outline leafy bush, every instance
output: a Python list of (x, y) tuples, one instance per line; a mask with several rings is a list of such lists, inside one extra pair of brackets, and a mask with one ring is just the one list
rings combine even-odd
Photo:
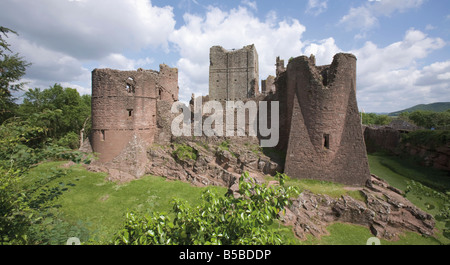
[(280, 212), (290, 203), (290, 198), (299, 194), (298, 188), (292, 187), (283, 187), (287, 176), (283, 174), (277, 174), (280, 185), (255, 184), (246, 171), (239, 179), (239, 197), (225, 196), (217, 194), (208, 190), (202, 195), (202, 205), (193, 208), (187, 203), (177, 199), (173, 200), (173, 220), (169, 215), (162, 213), (155, 213), (151, 215), (142, 215), (133, 211), (127, 213), (125, 222), (122, 229), (115, 235), (112, 241), (113, 244), (147, 244), (152, 245), (163, 244), (167, 245), (174, 244), (190, 245), (195, 244), (201, 245), (206, 244), (248, 245), (255, 244), (282, 244), (281, 238), (269, 227), (277, 217)]
[[(28, 230), (33, 226), (39, 223), (41, 212), (47, 206), (52, 207), (52, 200), (56, 194), (49, 190), (49, 196), (42, 195), (43, 189), (38, 192), (41, 203), (35, 204), (36, 200), (32, 199), (33, 190), (25, 190), (22, 184), (27, 171), (36, 164), (47, 159), (58, 159), (71, 160), (78, 163), (80, 162), (89, 163), (91, 158), (84, 153), (55, 145), (48, 144), (49, 140), (47, 137), (47, 128), (35, 124), (31, 119), (45, 118), (50, 112), (34, 113), (28, 120), (14, 119), (10, 119), (4, 122), (0, 126), (0, 244), (5, 244), (36, 243), (29, 235)], [(33, 187), (38, 187), (40, 183), (33, 183)], [(41, 204), (45, 202), (49, 203), (45, 207)], [(47, 174), (51, 175), (56, 172), (50, 172)]]
[(19, 183), (21, 179), (22, 171), (15, 169), (5, 169), (0, 167), (0, 244), (14, 244), (24, 242), (25, 238), (24, 239), (25, 232), (30, 224), (31, 223), (32, 213), (26, 201), (24, 192), (19, 192)]
[(216, 151), (220, 152), (221, 151), (226, 151), (230, 153), (233, 157), (237, 157), (237, 155), (233, 152), (230, 150), (230, 144), (229, 140), (224, 140), (226, 141), (222, 141), (218, 146)]
[(69, 149), (74, 149), (78, 148), (80, 143), (79, 136), (79, 135), (73, 132), (69, 132), (57, 141), (56, 142), (57, 145), (64, 147), (71, 148)]

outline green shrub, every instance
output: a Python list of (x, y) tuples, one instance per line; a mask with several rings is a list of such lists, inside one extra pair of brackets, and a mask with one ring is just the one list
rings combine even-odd
[(72, 149), (77, 149), (79, 146), (80, 142), (79, 137), (80, 136), (73, 132), (69, 132), (58, 140), (57, 139), (56, 144), (60, 146), (65, 147)]
[(172, 154), (176, 159), (184, 161), (190, 159), (195, 161), (198, 157), (198, 151), (191, 147), (187, 145), (183, 144), (177, 144), (175, 145), (175, 149), (172, 153)]
[(239, 180), (239, 197), (224, 196), (208, 190), (202, 194), (202, 204), (196, 207), (192, 207), (187, 203), (177, 199), (173, 201), (173, 220), (165, 213), (155, 213), (151, 215), (142, 215), (136, 212), (128, 212), (123, 228), (113, 237), (112, 244), (147, 244), (151, 245), (163, 244), (167, 245), (174, 244), (188, 245), (199, 244), (228, 244), (241, 244), (245, 245), (256, 244), (282, 244), (281, 236), (269, 227), (280, 213), (290, 202), (289, 198), (300, 194), (296, 187), (283, 187), (287, 176), (283, 174), (276, 174), (281, 184), (278, 186), (257, 185), (246, 171)]

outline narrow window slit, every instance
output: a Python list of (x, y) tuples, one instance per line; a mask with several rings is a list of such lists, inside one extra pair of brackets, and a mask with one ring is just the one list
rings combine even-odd
[(325, 149), (329, 149), (330, 147), (330, 143), (329, 134), (323, 134), (323, 146)]

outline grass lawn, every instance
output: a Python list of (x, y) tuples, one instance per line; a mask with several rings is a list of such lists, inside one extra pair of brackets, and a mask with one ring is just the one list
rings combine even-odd
[[(94, 240), (101, 242), (107, 242), (120, 227), (128, 210), (136, 210), (144, 212), (170, 212), (172, 208), (171, 200), (176, 197), (187, 201), (192, 205), (198, 204), (202, 193), (205, 189), (214, 189), (220, 193), (225, 193), (226, 189), (222, 187), (199, 188), (180, 181), (168, 181), (164, 178), (155, 176), (146, 176), (140, 179), (121, 185), (111, 182), (105, 181), (105, 174), (89, 172), (80, 165), (75, 165), (68, 168), (60, 167), (66, 162), (47, 162), (39, 165), (30, 171), (25, 183), (48, 180), (47, 186), (62, 187), (60, 195), (55, 199), (55, 203), (60, 205), (59, 209), (67, 221), (73, 224), (81, 223), (89, 229)], [(445, 173), (425, 168), (419, 168), (415, 165), (397, 158), (379, 154), (368, 155), (371, 172), (389, 182), (393, 186), (405, 191), (407, 180), (413, 179), (424, 184), (431, 183), (433, 188), (439, 190), (449, 190), (450, 184), (445, 177)], [(350, 224), (336, 223), (326, 227), (330, 235), (323, 236), (319, 239), (310, 237), (305, 241), (299, 241), (294, 235), (291, 228), (275, 222), (272, 227), (278, 230), (286, 243), (305, 245), (357, 245), (366, 244), (368, 238), (373, 237), (368, 228)], [(346, 190), (343, 185), (329, 182), (310, 180), (288, 180), (285, 185), (293, 185), (318, 193), (327, 194), (336, 198), (346, 194), (363, 201), (364, 199), (359, 192)], [(382, 245), (395, 244), (405, 245), (418, 244), (422, 245), (445, 244), (450, 244), (450, 240), (446, 239), (440, 231), (435, 237), (426, 237), (413, 233), (406, 233), (397, 241), (380, 240)], [(419, 207), (434, 215), (438, 212), (438, 206), (434, 209), (428, 209), (424, 202), (434, 199), (420, 197), (413, 194), (408, 194), (407, 198)], [(65, 172), (56, 178), (48, 179), (54, 171)], [(437, 228), (442, 230), (444, 224), (437, 221)], [(436, 206), (442, 202), (435, 201)]]
[[(176, 197), (187, 201), (192, 205), (198, 204), (202, 193), (206, 188), (194, 187), (187, 183), (179, 181), (167, 181), (164, 177), (146, 176), (138, 180), (119, 185), (112, 182), (104, 181), (105, 174), (89, 172), (80, 165), (75, 165), (65, 169), (66, 174), (52, 181), (49, 185), (59, 185), (64, 184), (67, 188), (56, 200), (66, 219), (73, 224), (81, 222), (87, 226), (96, 240), (103, 241), (110, 239), (113, 233), (117, 231), (124, 220), (125, 213), (129, 210), (136, 210), (144, 212), (169, 212), (172, 208), (171, 200)], [(48, 162), (40, 165), (30, 171), (29, 176), (35, 180), (46, 178), (49, 172), (56, 170), (65, 162)], [(222, 187), (207, 187), (213, 189), (225, 194), (226, 189)]]

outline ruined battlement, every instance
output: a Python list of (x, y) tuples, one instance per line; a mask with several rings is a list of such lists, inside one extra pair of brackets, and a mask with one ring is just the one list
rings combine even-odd
[(99, 153), (101, 162), (105, 162), (110, 161), (119, 154), (131, 139), (133, 135), (137, 135), (144, 141), (150, 145), (153, 141), (156, 130), (156, 124), (157, 102), (162, 101), (173, 102), (178, 100), (178, 70), (162, 64), (159, 71), (139, 69), (135, 71), (124, 71), (109, 69), (94, 69), (92, 72), (92, 127), (91, 144), (93, 151)]
[[(362, 186), (370, 176), (367, 157), (356, 100), (356, 57), (351, 54), (340, 53), (335, 55), (332, 64), (317, 66), (314, 56), (301, 56), (290, 59), (286, 67), (283, 59), (276, 58), (276, 77), (270, 76), (262, 82), (262, 93), (258, 93), (258, 55), (254, 45), (249, 45), (237, 50), (226, 50), (220, 46), (211, 46), (210, 53), (209, 94), (205, 99), (219, 101), (241, 101), (245, 102), (278, 101), (279, 111), (279, 140), (277, 148), (286, 151), (286, 158), (284, 164), (284, 173), (295, 178), (308, 178), (338, 182), (350, 185)], [(178, 70), (161, 63), (159, 71), (139, 69), (135, 71), (122, 71), (110, 69), (93, 69), (92, 74), (92, 131), (90, 142), (93, 151), (99, 154), (99, 162), (110, 167), (138, 176), (145, 174), (145, 168), (150, 166), (147, 155), (147, 147), (155, 143), (166, 145), (175, 139), (171, 131), (171, 123), (175, 114), (171, 113), (172, 103), (178, 100)], [(235, 124), (234, 128), (243, 132), (243, 141), (262, 140), (261, 135), (250, 137), (248, 119), (244, 126), (239, 127)], [(271, 118), (271, 108), (266, 115)]]
[(339, 182), (351, 185), (364, 185), (370, 176), (367, 157), (356, 99), (356, 57), (351, 54), (339, 53), (334, 56), (332, 65), (316, 66), (314, 57), (300, 56), (290, 60), (281, 82), (277, 82), (277, 91), (284, 90), (284, 96), (280, 101), (280, 106), (284, 106), (283, 110), (287, 119), (282, 133), (287, 139), (287, 151), (285, 167), (285, 173), (292, 177), (301, 178), (305, 177), (315, 179)]
[(209, 96), (210, 100), (216, 100), (220, 101), (231, 100), (242, 100), (255, 97), (259, 92), (259, 76), (258, 55), (255, 46), (252, 44), (237, 50), (227, 50), (220, 46), (214, 46), (210, 48), (209, 86)]

